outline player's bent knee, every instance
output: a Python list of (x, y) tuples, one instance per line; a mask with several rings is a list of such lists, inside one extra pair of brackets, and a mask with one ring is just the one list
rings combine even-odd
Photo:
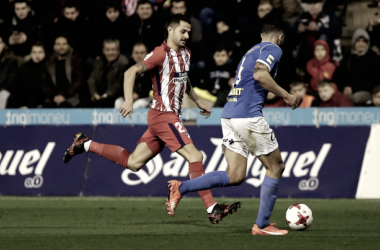
[(285, 165), (282, 161), (282, 163), (276, 164), (274, 169), (272, 171), (276, 177), (279, 177), (277, 178), (281, 177), (285, 169)]
[(245, 178), (230, 178), (229, 185), (232, 186), (238, 186), (242, 184), (244, 182)]
[(188, 158), (189, 163), (198, 162), (202, 162), (203, 160), (203, 155), (200, 151), (196, 150), (197, 151), (191, 154), (190, 155), (189, 160)]
[(235, 173), (235, 174), (229, 172), (228, 175), (229, 173), (229, 185), (232, 186), (237, 186), (241, 185), (244, 181), (245, 179), (245, 175), (240, 175)]
[(132, 162), (128, 162), (127, 166), (125, 167), (134, 172), (138, 172), (144, 165), (144, 164)]

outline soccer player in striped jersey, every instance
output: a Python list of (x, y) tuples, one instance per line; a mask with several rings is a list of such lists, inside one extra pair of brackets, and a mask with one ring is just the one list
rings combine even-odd
[(264, 101), (269, 91), (282, 98), (290, 106), (294, 109), (298, 107), (300, 100), (283, 89), (274, 81), (277, 71), (282, 52), (279, 46), (283, 41), (284, 35), (282, 28), (278, 22), (267, 19), (262, 30), (262, 42), (251, 48), (240, 61), (235, 79), (234, 86), (227, 99), (227, 103), (224, 107), (221, 120), (223, 135), (223, 142), (222, 146), (228, 165), (227, 171), (216, 171), (208, 173), (198, 178), (183, 182), (175, 180), (169, 181), (169, 192), (167, 210), (174, 215), (174, 211), (183, 195), (189, 192), (219, 187), (240, 185), (246, 179), (247, 159), (249, 153), (257, 157), (266, 169), (266, 175), (261, 187), (259, 214), (252, 229), (252, 235), (286, 235), (289, 231), (278, 229), (275, 223), (269, 222), (276, 200), (279, 181), (285, 168), (274, 132), (264, 120), (262, 112)]
[[(133, 110), (133, 100), (132, 95), (136, 76), (150, 70), (154, 94), (148, 115), (148, 128), (139, 141), (135, 150), (131, 153), (119, 146), (102, 144), (88, 139), (83, 133), (79, 133), (71, 146), (65, 154), (64, 163), (68, 162), (72, 157), (85, 151), (95, 153), (132, 171), (137, 171), (158, 154), (167, 145), (172, 152), (176, 152), (185, 158), (189, 163), (189, 175), (191, 179), (198, 177), (205, 173), (202, 161), (203, 157), (202, 153), (195, 147), (189, 134), (179, 118), (181, 114), (181, 107), (185, 93), (193, 100), (201, 111), (199, 112), (207, 118), (211, 115), (211, 109), (202, 103), (195, 92), (190, 82), (188, 75), (190, 67), (191, 51), (185, 46), (191, 30), (191, 23), (189, 19), (180, 13), (172, 16), (168, 28), (168, 38), (145, 57), (143, 61), (129, 68), (125, 73), (124, 85), (125, 101), (120, 108), (120, 112), (123, 117), (132, 116)], [(231, 205), (217, 204), (210, 190), (204, 190), (199, 192), (207, 210), (210, 221), (215, 225), (226, 216), (239, 208), (242, 203), (238, 202)]]

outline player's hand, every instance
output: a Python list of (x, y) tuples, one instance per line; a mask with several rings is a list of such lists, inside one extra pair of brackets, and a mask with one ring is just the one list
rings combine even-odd
[(12, 45), (16, 44), (19, 37), (18, 35), (14, 34), (12, 34), (9, 38), (9, 44)]
[(96, 92), (93, 96), (94, 99), (97, 100), (101, 99), (100, 95), (97, 93)]
[(131, 118), (133, 111), (133, 103), (132, 99), (130, 99), (126, 100), (120, 107), (119, 110), (122, 116), (125, 117), (126, 117), (128, 114), (129, 118)]
[(379, 20), (380, 20), (378, 16), (372, 16), (369, 20), (369, 25), (371, 26), (375, 26), (379, 24)]
[(288, 105), (292, 107), (292, 110), (296, 109), (299, 105), (300, 103), (300, 99), (299, 99), (295, 96), (288, 93), (284, 98), (284, 100)]
[(199, 109), (201, 109), (200, 114), (206, 116), (205, 119), (206, 119), (210, 116), (212, 111), (211, 112), (211, 108), (207, 106), (202, 102), (199, 100), (197, 100), (196, 103)]
[(59, 95), (55, 96), (53, 101), (59, 106), (60, 104), (66, 100), (64, 96), (62, 95)]
[(299, 34), (300, 33), (302, 33), (306, 31), (306, 26), (301, 23), (300, 23), (298, 27)]
[(27, 35), (24, 33), (23, 32), (19, 33), (20, 35), (18, 41), (19, 44), (22, 44), (26, 42), (27, 40)]
[(310, 22), (307, 28), (309, 31), (316, 31), (317, 27), (317, 26), (316, 22)]

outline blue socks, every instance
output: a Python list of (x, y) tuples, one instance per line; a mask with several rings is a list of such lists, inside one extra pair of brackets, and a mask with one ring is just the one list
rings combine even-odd
[(261, 187), (260, 200), (260, 206), (258, 216), (256, 222), (256, 223), (260, 229), (267, 227), (270, 223), (269, 224), (269, 219), (273, 210), (276, 200), (277, 196), (277, 192), (279, 181), (279, 179), (275, 179), (265, 176), (264, 180)]
[(215, 171), (203, 175), (199, 177), (186, 181), (182, 182), (182, 184), (179, 188), (181, 195), (183, 195), (189, 192), (205, 190), (216, 187), (223, 187), (228, 186), (229, 182), (229, 177), (227, 172), (223, 171)]

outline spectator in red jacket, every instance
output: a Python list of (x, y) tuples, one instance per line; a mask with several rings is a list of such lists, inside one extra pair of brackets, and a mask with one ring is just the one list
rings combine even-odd
[(344, 95), (338, 91), (335, 91), (333, 82), (326, 80), (322, 80), (318, 85), (318, 90), (319, 96), (321, 100), (320, 107), (352, 107), (353, 105), (349, 99)]
[(326, 41), (319, 39), (314, 44), (314, 58), (307, 62), (307, 70), (311, 77), (310, 86), (313, 91), (318, 91), (318, 83), (322, 80), (326, 79), (327, 80), (332, 80), (332, 77), (337, 67), (332, 62), (330, 55), (330, 50), (329, 46)]

